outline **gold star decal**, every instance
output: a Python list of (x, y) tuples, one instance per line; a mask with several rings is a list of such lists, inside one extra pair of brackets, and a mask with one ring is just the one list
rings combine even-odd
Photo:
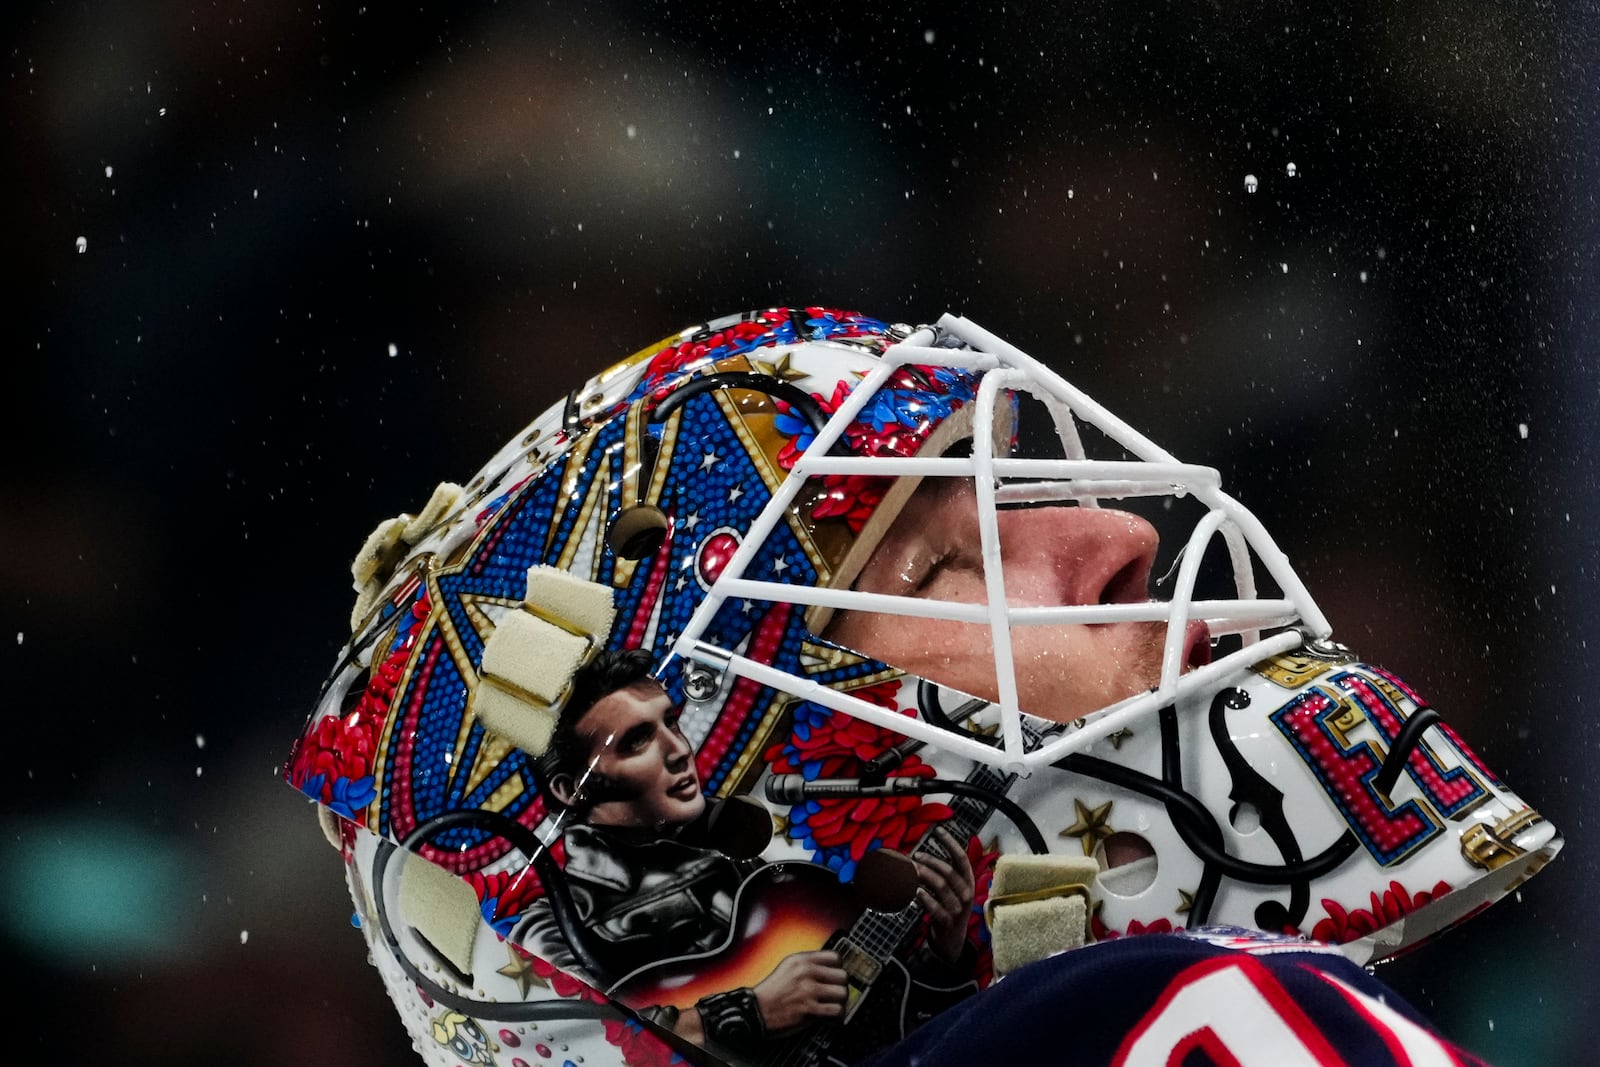
[(809, 376), (805, 372), (791, 368), (791, 353), (785, 352), (774, 361), (770, 362), (759, 360), (751, 360), (753, 366), (762, 373), (786, 382), (799, 381)]
[(1130, 729), (1125, 727), (1107, 735), (1107, 740), (1109, 740), (1113, 746), (1114, 750), (1119, 750), (1123, 741), (1135, 735)]
[(521, 994), (525, 999), (531, 986), (545, 986), (547, 983), (533, 972), (530, 959), (508, 942), (504, 942), (510, 961), (506, 966), (497, 969), (497, 973), (515, 981)]
[(1192, 909), (1194, 898), (1194, 894), (1185, 890), (1179, 889), (1180, 903), (1177, 909), (1177, 914), (1188, 914)]
[(1114, 831), (1105, 824), (1113, 804), (1110, 800), (1092, 809), (1087, 807), (1075, 797), (1073, 801), (1077, 816), (1076, 822), (1059, 833), (1061, 837), (1079, 837), (1085, 857), (1092, 855), (1096, 844), (1100, 841), (1110, 837)]

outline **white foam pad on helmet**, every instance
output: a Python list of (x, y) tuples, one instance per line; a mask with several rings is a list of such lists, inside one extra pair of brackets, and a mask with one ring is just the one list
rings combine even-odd
[(615, 614), (612, 592), (608, 586), (584, 580), (553, 566), (537, 565), (528, 570), (525, 602), (544, 615), (560, 619), (573, 629), (593, 635), (596, 645), (602, 645), (610, 633)]
[(472, 953), (481, 917), (476, 893), (463, 879), (420, 857), (407, 855), (402, 862), (399, 880), (399, 908), (405, 920), (462, 974), (472, 973)]

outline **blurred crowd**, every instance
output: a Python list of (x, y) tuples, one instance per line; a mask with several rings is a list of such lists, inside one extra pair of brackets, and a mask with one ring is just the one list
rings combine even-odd
[(0, 943), (25, 995), (11, 1046), (41, 1063), (406, 1063), (401, 1030), (364, 960), (336, 857), (278, 771), (345, 634), (351, 556), (378, 519), (421, 505), (435, 482), (466, 479), (516, 429), (591, 372), (691, 322), (754, 306), (823, 303), (911, 323), (957, 310), (1039, 356), (1182, 458), (1215, 466), (1288, 551), (1345, 643), (1412, 680), (1510, 782), (1568, 834), (1568, 852), (1514, 899), (1382, 975), (1457, 1040), (1498, 1065), (1588, 1063), (1573, 1022), (1600, 1011), (1600, 955), (1581, 908), (1597, 865), (1589, 766), (1600, 737), (1584, 706), (1597, 604), (1596, 311), (1597, 16), (1590, 4), (1227, 5), (1202, 2), (968, 5), (622, 2), (369, 5), (226, 0), (191, 5), (84, 0), (7, 8), (6, 173), (8, 418), (0, 422), (0, 621), (9, 763), (0, 825)]

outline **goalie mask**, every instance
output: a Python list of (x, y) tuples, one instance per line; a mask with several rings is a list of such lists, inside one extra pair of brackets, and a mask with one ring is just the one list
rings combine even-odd
[[(1337, 944), (1362, 963), (1406, 950), (1511, 891), (1555, 854), (1562, 841), (1402, 680), (1343, 649), (1280, 549), (1209, 468), (1180, 463), (1031, 357), (960, 317), (915, 329), (811, 307), (753, 312), (689, 329), (601, 373), (523, 430), (466, 486), (442, 485), (423, 510), (380, 525), (357, 558), (354, 632), (291, 759), (289, 781), (322, 805), (324, 827), (343, 853), (362, 931), (419, 1050), (431, 1064), (467, 1063), (852, 1062), (1026, 961), (1093, 941), (1210, 924), (1286, 931)], [(774, 1002), (769, 992), (826, 947), (849, 977), (841, 1014)]]

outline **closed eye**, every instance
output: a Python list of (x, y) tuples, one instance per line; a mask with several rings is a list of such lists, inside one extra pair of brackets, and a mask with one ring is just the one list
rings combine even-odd
[(920, 595), (940, 577), (949, 571), (959, 567), (960, 563), (956, 552), (947, 549), (933, 556), (922, 569), (913, 585), (912, 595)]

